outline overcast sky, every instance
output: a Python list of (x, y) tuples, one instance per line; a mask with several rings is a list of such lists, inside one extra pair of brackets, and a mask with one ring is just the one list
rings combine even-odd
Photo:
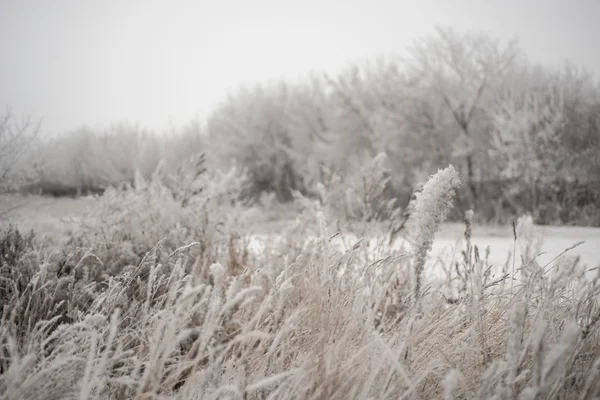
[(85, 125), (96, 127), (120, 121), (138, 122), (149, 129), (163, 130), (171, 124), (178, 126), (196, 117), (202, 117), (232, 89), (238, 87), (239, 83), (301, 77), (312, 71), (335, 71), (354, 60), (371, 59), (379, 55), (399, 54), (414, 39), (433, 32), (435, 24), (452, 26), (462, 31), (481, 31), (502, 39), (517, 37), (528, 56), (534, 61), (557, 65), (567, 59), (600, 75), (600, 0), (339, 0), (302, 0), (293, 2), (282, 0), (153, 0), (0, 0), (0, 106), (8, 105), (19, 115), (27, 113), (43, 118), (43, 129), (50, 133), (67, 131)]

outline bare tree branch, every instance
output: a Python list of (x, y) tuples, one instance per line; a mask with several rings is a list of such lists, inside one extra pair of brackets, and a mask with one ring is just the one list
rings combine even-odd
[(5, 113), (0, 119), (0, 191), (5, 191), (10, 189), (19, 184), (26, 176), (33, 165), (23, 165), (22, 157), (31, 149), (40, 132), (41, 120), (35, 123), (32, 120), (29, 116), (25, 117), (19, 122), (8, 107)]

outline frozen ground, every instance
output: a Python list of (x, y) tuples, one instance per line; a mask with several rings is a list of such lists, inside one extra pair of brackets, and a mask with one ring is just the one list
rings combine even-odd
[[(540, 265), (544, 266), (552, 262), (563, 253), (567, 257), (580, 257), (580, 263), (590, 270), (600, 266), (600, 228), (566, 227), (559, 227), (546, 226), (537, 228), (543, 236), (543, 243), (536, 259)], [(487, 247), (489, 247), (489, 263), (495, 267), (493, 271), (500, 271), (514, 252), (519, 261), (522, 253), (521, 244), (513, 239), (512, 228), (502, 228), (480, 227), (473, 233), (472, 244), (478, 247), (481, 258), (485, 257)], [(462, 260), (461, 252), (464, 248), (463, 234), (456, 224), (447, 224), (442, 232), (436, 237), (430, 255), (429, 269), (434, 268), (437, 262), (444, 265), (454, 264), (454, 261)], [(265, 242), (271, 242), (277, 237), (273, 235), (256, 235), (251, 242), (251, 248), (256, 251), (261, 251)], [(359, 238), (347, 235), (344, 245), (341, 241), (337, 241), (341, 249), (349, 247), (358, 242)], [(369, 239), (370, 247), (375, 249), (378, 243), (385, 243), (385, 237), (373, 237)], [(510, 258), (509, 269), (512, 265), (512, 258)], [(565, 251), (577, 244), (575, 248)]]
[[(0, 200), (0, 227), (11, 223), (16, 224), (22, 230), (34, 229), (38, 233), (52, 237), (64, 235), (76, 227), (77, 220), (88, 207), (93, 206), (95, 200), (91, 198), (76, 199), (64, 198), (59, 199), (39, 197), (3, 196)], [(549, 262), (559, 255), (566, 249), (579, 242), (584, 242), (566, 254), (580, 257), (583, 264), (589, 268), (600, 267), (600, 228), (539, 226), (535, 227), (544, 238), (542, 249), (538, 259), (541, 264)], [(490, 261), (495, 265), (502, 265), (506, 262), (508, 255), (512, 254), (514, 244), (512, 227), (508, 226), (495, 227), (474, 225), (472, 243), (478, 246), (483, 258), (486, 247), (490, 248)], [(432, 251), (433, 261), (440, 259), (446, 263), (453, 258), (459, 257), (462, 248), (463, 225), (453, 223), (445, 225), (443, 230), (436, 237)], [(251, 246), (259, 252), (265, 239), (272, 240), (276, 235), (263, 232), (252, 239)], [(359, 238), (348, 238), (347, 243), (353, 244)], [(515, 250), (518, 258), (521, 255), (518, 243)], [(369, 240), (377, 241), (376, 237)]]
[(0, 227), (12, 224), (17, 225), (21, 231), (28, 231), (33, 229), (38, 233), (42, 235), (58, 236), (66, 234), (75, 227), (79, 218), (85, 211), (89, 207), (93, 205), (95, 200), (92, 198), (80, 198), (76, 199), (68, 198), (56, 198), (36, 196), (25, 196), (9, 195), (7, 196), (0, 196)]

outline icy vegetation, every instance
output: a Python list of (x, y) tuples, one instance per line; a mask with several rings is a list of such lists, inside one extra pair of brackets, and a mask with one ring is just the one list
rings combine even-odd
[(279, 203), (290, 204), (297, 192), (311, 199), (319, 198), (324, 186), (337, 188), (328, 200), (344, 216), (361, 217), (363, 212), (378, 213), (378, 208), (364, 210), (359, 207), (376, 182), (362, 182), (363, 170), (378, 153), (387, 156), (377, 162), (385, 168), (387, 198), (395, 198), (404, 209), (411, 196), (431, 174), (452, 164), (464, 183), (457, 191), (449, 219), (460, 222), (466, 209), (474, 208), (476, 221), (509, 224), (517, 216), (529, 213), (537, 224), (600, 226), (600, 88), (596, 78), (583, 69), (568, 65), (558, 70), (529, 63), (516, 42), (503, 42), (487, 36), (442, 28), (412, 45), (403, 56), (352, 65), (335, 76), (315, 76), (294, 82), (260, 83), (230, 94), (206, 118), (171, 132), (151, 132), (138, 125), (120, 123), (101, 131), (83, 127), (60, 135), (49, 136), (34, 121), (8, 112), (0, 120), (0, 189), (20, 193), (41, 193), (58, 196), (100, 194), (108, 187), (134, 182), (136, 173), (149, 180), (159, 164), (169, 174), (179, 168), (181, 161), (206, 152), (209, 167), (227, 171), (233, 163), (248, 173), (248, 183), (241, 195), (248, 202), (258, 203), (264, 195)]
[[(579, 238), (569, 233), (544, 244), (544, 224), (600, 226), (600, 88), (591, 76), (572, 67), (555, 72), (528, 64), (515, 44), (442, 29), (412, 47), (410, 57), (354, 67), (337, 77), (323, 77), (300, 83), (257, 86), (231, 95), (207, 120), (165, 136), (133, 126), (118, 125), (103, 133), (82, 129), (57, 137), (40, 137), (40, 126), (7, 112), (0, 122), (0, 400), (120, 399), (582, 399), (600, 399), (600, 236), (589, 227)], [(67, 221), (50, 215), (38, 219), (44, 200), (53, 203), (53, 213), (73, 217), (85, 203), (83, 214)], [(483, 226), (509, 233), (510, 239), (472, 233)], [(448, 219), (461, 228), (448, 236)]]
[[(251, 251), (248, 247), (254, 232), (252, 213), (237, 201), (244, 182), (236, 172), (194, 174), (192, 169), (179, 171), (193, 180), (196, 194), (190, 198), (159, 170), (148, 182), (139, 177), (133, 189), (111, 189), (98, 199), (68, 239), (55, 248), (13, 229), (5, 230), (1, 243), (0, 398), (5, 399), (313, 399), (463, 398), (476, 399), (593, 399), (600, 395), (600, 352), (598, 335), (600, 276), (574, 259), (563, 256), (546, 265), (537, 262), (540, 238), (530, 218), (521, 218), (514, 227), (515, 245), (523, 249), (521, 259), (509, 258), (504, 265), (491, 265), (484, 250), (471, 243), (472, 212), (467, 212), (461, 257), (450, 263), (424, 263), (434, 237), (450, 207), (459, 179), (452, 166), (432, 176), (414, 200), (414, 210), (405, 228), (398, 230), (392, 222), (385, 233), (376, 221), (335, 220), (321, 202), (297, 198), (298, 217), (278, 230), (278, 239)], [(359, 238), (343, 248), (337, 240), (351, 234)], [(380, 241), (361, 240), (379, 231)]]

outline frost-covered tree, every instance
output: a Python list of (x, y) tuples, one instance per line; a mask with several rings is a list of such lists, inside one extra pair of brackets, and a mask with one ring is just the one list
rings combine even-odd
[(554, 75), (554, 83), (560, 90), (563, 107), (562, 112), (564, 119), (564, 125), (562, 131), (562, 143), (566, 151), (571, 155), (567, 170), (570, 176), (566, 177), (572, 179), (577, 178), (582, 181), (595, 181), (596, 184), (600, 184), (600, 140), (600, 81), (583, 68), (577, 68), (567, 64), (564, 69)]
[(429, 141), (423, 140), (426, 123), (418, 115), (424, 108), (425, 104), (419, 104), (407, 80), (399, 59), (394, 57), (387, 59), (382, 58), (372, 63), (366, 62), (356, 65), (334, 78), (327, 78), (331, 110), (330, 112), (331, 128), (334, 133), (337, 144), (331, 154), (338, 162), (339, 169), (348, 175), (360, 173), (362, 165), (382, 152), (386, 154), (391, 174), (390, 184), (397, 190), (405, 187), (407, 201), (419, 171), (423, 170), (423, 159), (431, 157), (431, 153), (427, 151)]
[(339, 162), (338, 141), (331, 127), (330, 108), (329, 99), (327, 95), (324, 80), (319, 76), (313, 75), (305, 82), (300, 82), (290, 86), (285, 118), (291, 142), (290, 156), (297, 172), (302, 178), (305, 189), (309, 192), (314, 192), (318, 184), (329, 176), (327, 172), (337, 168)]
[[(553, 91), (551, 87), (535, 90), (526, 90), (520, 93), (508, 92), (499, 99), (497, 107), (492, 114), (494, 130), (492, 132), (492, 139), (490, 152), (497, 157), (499, 164), (498, 172), (501, 178), (510, 180), (517, 179), (526, 185), (546, 176), (556, 176), (559, 163), (561, 134), (564, 124), (562, 97)], [(546, 163), (547, 158), (555, 158), (553, 163)]]
[[(353, 65), (334, 78), (326, 76), (329, 93), (332, 121), (332, 128), (340, 145), (338, 154), (340, 157), (339, 162), (343, 163), (347, 158), (347, 154), (356, 154), (360, 151), (366, 151), (373, 157), (377, 151), (376, 134), (371, 118), (374, 108), (373, 94), (374, 89), (364, 75), (364, 69), (357, 65)], [(342, 166), (343, 170), (348, 168), (347, 164)]]
[(220, 158), (227, 162), (235, 160), (240, 167), (247, 169), (253, 183), (252, 196), (264, 192), (274, 192), (281, 201), (292, 200), (292, 190), (305, 191), (305, 185), (296, 163), (299, 158), (294, 153), (294, 145), (302, 140), (298, 135), (312, 135), (309, 130), (295, 130), (296, 136), (292, 138), (289, 109), (294, 90), (287, 84), (280, 83), (266, 86), (257, 85), (254, 89), (243, 88), (235, 95), (231, 95), (210, 117), (207, 125), (210, 142)]
[(600, 118), (597, 113), (600, 109), (600, 93), (589, 76), (581, 72), (575, 72), (569, 68), (561, 71), (549, 71), (539, 67), (523, 69), (498, 98), (495, 110), (492, 115), (493, 122), (492, 139), (489, 151), (497, 172), (496, 176), (506, 183), (502, 194), (505, 201), (512, 204), (513, 211), (530, 213), (548, 222), (561, 222), (572, 217), (559, 216), (569, 209), (591, 207), (599, 187), (597, 179), (600, 163), (597, 156), (600, 151)]
[(514, 203), (513, 199), (525, 192), (530, 193), (526, 206), (527, 210), (517, 210), (521, 211), (534, 212), (538, 207), (536, 191), (540, 183), (551, 184), (556, 178), (565, 155), (561, 148), (561, 131), (564, 126), (563, 107), (560, 96), (554, 95), (550, 92), (534, 91), (527, 91), (519, 94), (508, 93), (499, 101), (498, 108), (494, 111), (493, 118), (494, 129), (492, 133), (492, 141), (490, 152), (498, 169), (499, 178), (503, 181), (510, 182), (509, 191), (504, 191), (503, 195), (507, 201)]
[(421, 89), (426, 96), (435, 96), (441, 101), (452, 118), (454, 124), (444, 127), (453, 138), (453, 157), (463, 158), (466, 166), (467, 183), (473, 195), (477, 196), (476, 183), (478, 170), (475, 164), (475, 156), (479, 153), (485, 153), (487, 139), (485, 125), (494, 95), (514, 66), (520, 54), (516, 41), (504, 43), (482, 34), (462, 34), (450, 28), (437, 27), (435, 35), (426, 37), (416, 42), (411, 49), (408, 64), (408, 69), (415, 86)]
[(9, 108), (4, 114), (0, 116), (0, 193), (17, 189), (25, 185), (30, 184), (37, 179), (41, 165), (41, 161), (36, 158), (35, 148), (40, 130), (40, 122), (35, 122), (29, 117), (18, 119)]

